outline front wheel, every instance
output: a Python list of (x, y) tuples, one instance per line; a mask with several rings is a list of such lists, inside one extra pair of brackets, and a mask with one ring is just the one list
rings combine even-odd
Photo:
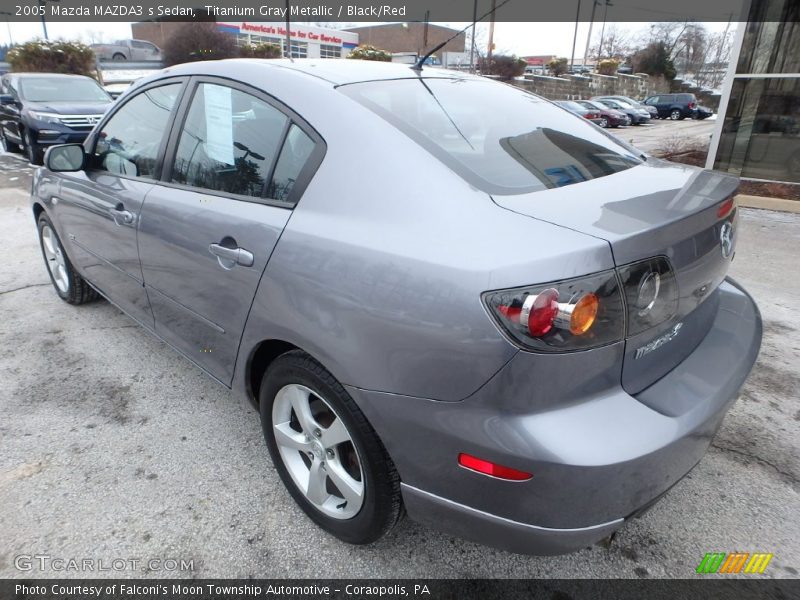
[(386, 534), (403, 515), (398, 474), (384, 447), (358, 407), (340, 383), (316, 361), (301, 351), (292, 351), (277, 358), (270, 366), (264, 376), (259, 395), (262, 427), (272, 460), (284, 484), (294, 499), (309, 517), (322, 528), (343, 541), (354, 544), (371, 543)]
[(126, 60), (126, 56), (124, 54), (120, 53), (117, 53), (113, 54), (112, 59), (114, 61), (122, 61)]
[(23, 136), (25, 147), (25, 153), (30, 163), (34, 165), (42, 165), (43, 161), (43, 151), (41, 147), (33, 141), (33, 137), (30, 132), (31, 131), (26, 130)]
[(38, 221), (38, 228), (42, 252), (51, 280), (56, 292), (62, 300), (71, 304), (82, 304), (98, 298), (98, 294), (74, 269), (49, 218), (43, 212)]
[(6, 136), (5, 132), (0, 127), (0, 143), (4, 152), (11, 152), (15, 153), (20, 152), (20, 146), (17, 144), (10, 141)]

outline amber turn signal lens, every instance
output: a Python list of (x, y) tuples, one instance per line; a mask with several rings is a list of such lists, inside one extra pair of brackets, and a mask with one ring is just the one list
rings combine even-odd
[(586, 333), (594, 323), (597, 315), (599, 304), (597, 296), (591, 292), (581, 297), (575, 305), (572, 311), (570, 321), (570, 332), (574, 335), (580, 335)]

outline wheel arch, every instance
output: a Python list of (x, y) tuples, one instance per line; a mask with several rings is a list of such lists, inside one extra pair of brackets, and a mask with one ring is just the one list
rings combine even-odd
[(39, 201), (35, 201), (32, 206), (32, 209), (34, 217), (34, 221), (38, 223), (39, 217), (40, 219), (41, 214), (45, 212), (45, 208)]
[(249, 400), (257, 408), (259, 404), (259, 393), (262, 380), (264, 374), (274, 360), (287, 352), (294, 350), (304, 350), (295, 345), (280, 339), (266, 339), (258, 343), (249, 353), (245, 366), (245, 389)]

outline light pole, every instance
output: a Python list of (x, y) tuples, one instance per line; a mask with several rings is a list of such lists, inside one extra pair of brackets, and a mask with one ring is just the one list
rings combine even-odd
[(581, 0), (578, 0), (577, 7), (575, 26), (572, 50), (570, 64), (570, 71), (574, 71), (574, 60), (576, 43), (578, 27), (579, 23), (579, 19), (581, 4)]
[(601, 35), (599, 47), (598, 51), (597, 64), (599, 65), (601, 58), (602, 50), (604, 39), (604, 34), (608, 9), (608, 7), (613, 5), (610, 0), (605, 0), (604, 12), (603, 17), (603, 25), (601, 31)]
[(600, 3), (599, 0), (593, 0), (593, 2), (587, 41), (584, 54), (582, 67), (586, 69), (586, 64), (588, 57), (589, 48), (593, 26), (595, 16), (596, 6)]

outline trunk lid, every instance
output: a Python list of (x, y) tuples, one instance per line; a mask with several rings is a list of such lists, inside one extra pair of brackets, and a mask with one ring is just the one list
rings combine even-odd
[(705, 336), (714, 320), (718, 301), (716, 290), (725, 277), (734, 253), (736, 236), (736, 210), (720, 218), (718, 212), (721, 206), (736, 190), (739, 180), (733, 176), (650, 158), (646, 163), (621, 172), (573, 185), (525, 194), (492, 196), (495, 203), (506, 209), (578, 231), (608, 241), (617, 267), (658, 256), (667, 257), (674, 271), (677, 283), (678, 301), (674, 316), (656, 326), (627, 338), (622, 377), (623, 388), (630, 394), (636, 394), (662, 377), (688, 356)]

